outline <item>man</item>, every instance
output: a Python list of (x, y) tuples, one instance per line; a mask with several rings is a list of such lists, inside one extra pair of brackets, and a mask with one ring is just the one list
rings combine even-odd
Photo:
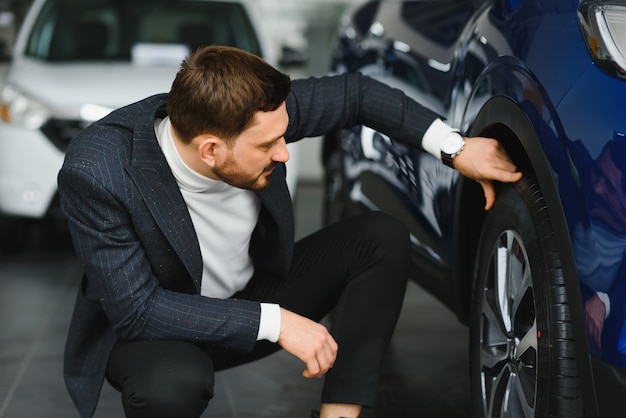
[[(406, 284), (409, 256), (408, 231), (397, 221), (379, 212), (356, 216), (322, 230), (294, 244), (292, 204), (285, 181), (286, 143), (363, 123), (392, 137), (419, 147), (427, 129), (428, 146), (434, 150), (443, 136), (457, 135), (434, 114), (393, 89), (359, 75), (292, 81), (257, 57), (234, 48), (214, 46), (196, 50), (183, 64), (168, 95), (157, 95), (116, 111), (78, 134), (70, 146), (59, 179), (62, 206), (69, 222), (74, 244), (85, 271), (66, 345), (65, 380), (82, 417), (93, 415), (104, 377), (121, 392), (124, 409), (128, 417), (198, 417), (213, 395), (213, 374), (217, 370), (257, 359), (282, 348), (305, 363), (304, 377), (325, 377), (320, 417), (357, 417), (362, 408), (374, 405), (380, 363), (398, 318)], [(449, 158), (459, 171), (483, 184), (488, 209), (495, 198), (490, 180), (517, 181), (521, 175), (493, 139), (468, 137), (462, 152)], [(331, 331), (317, 322), (333, 309)]]
[[(623, 174), (626, 167), (626, 141), (618, 137), (607, 142), (595, 161), (580, 141), (574, 141), (571, 145), (575, 162), (583, 169), (578, 171), (583, 179), (587, 211), (583, 212), (585, 217), (575, 224), (573, 236), (574, 252), (578, 266), (591, 352), (606, 360), (624, 362), (626, 352), (622, 352), (618, 340), (624, 319), (625, 307), (615, 301), (625, 300), (626, 283), (623, 279), (626, 269), (626, 265), (623, 261), (626, 249), (626, 183), (623, 179)], [(604, 332), (607, 326), (610, 332)]]

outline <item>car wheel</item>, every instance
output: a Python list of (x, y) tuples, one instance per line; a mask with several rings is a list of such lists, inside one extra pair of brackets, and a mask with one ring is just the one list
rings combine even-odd
[(337, 146), (331, 150), (326, 160), (324, 174), (324, 199), (323, 224), (328, 225), (342, 219), (346, 216), (347, 212), (346, 208), (347, 204), (347, 188), (344, 170), (344, 155), (341, 147)]
[(486, 218), (479, 244), (470, 330), (470, 350), (473, 417), (583, 417), (583, 410), (576, 361), (572, 327), (559, 254), (555, 245), (553, 231), (541, 190), (533, 178), (527, 176), (514, 185), (504, 185), (498, 193), (498, 199)]

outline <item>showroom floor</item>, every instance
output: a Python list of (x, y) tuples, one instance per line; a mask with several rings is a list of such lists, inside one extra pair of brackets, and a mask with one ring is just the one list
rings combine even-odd
[[(42, 242), (25, 252), (16, 255), (0, 254), (0, 418), (69, 418), (78, 416), (62, 382), (62, 353), (77, 284), (81, 274), (80, 266), (63, 239)], [(384, 364), (379, 395), (379, 407), (374, 411), (366, 411), (362, 417), (393, 418), (469, 418), (469, 394), (467, 344), (467, 329), (459, 324), (449, 312), (414, 284), (410, 284), (401, 318)], [(255, 363), (218, 373), (216, 384), (216, 397), (202, 417), (237, 418), (269, 417), (276, 418), (308, 418), (310, 409), (317, 407), (321, 380), (308, 380), (301, 377), (302, 364), (285, 353), (279, 353)], [(297, 233), (299, 237), (319, 228), (319, 210), (321, 206), (321, 187), (317, 184), (299, 185), (296, 201)], [(110, 418), (123, 416), (118, 394), (105, 384), (95, 417)]]

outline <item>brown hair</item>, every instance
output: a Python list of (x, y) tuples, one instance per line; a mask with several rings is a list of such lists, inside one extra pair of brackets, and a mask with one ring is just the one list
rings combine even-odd
[(255, 112), (276, 110), (285, 100), (290, 90), (291, 82), (289, 77), (277, 70), (257, 56), (236, 48), (223, 46), (209, 46), (197, 50), (184, 60), (175, 78), (168, 98), (167, 109), (172, 125), (182, 141), (188, 142), (196, 136), (209, 133), (225, 140), (234, 138), (253, 124)]

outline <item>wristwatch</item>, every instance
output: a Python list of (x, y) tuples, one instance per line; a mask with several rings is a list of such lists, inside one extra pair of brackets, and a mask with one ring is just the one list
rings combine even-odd
[(465, 141), (463, 136), (460, 132), (455, 130), (446, 135), (443, 139), (441, 143), (441, 159), (444, 164), (449, 167), (454, 168), (452, 163), (454, 158), (463, 150), (465, 145)]

